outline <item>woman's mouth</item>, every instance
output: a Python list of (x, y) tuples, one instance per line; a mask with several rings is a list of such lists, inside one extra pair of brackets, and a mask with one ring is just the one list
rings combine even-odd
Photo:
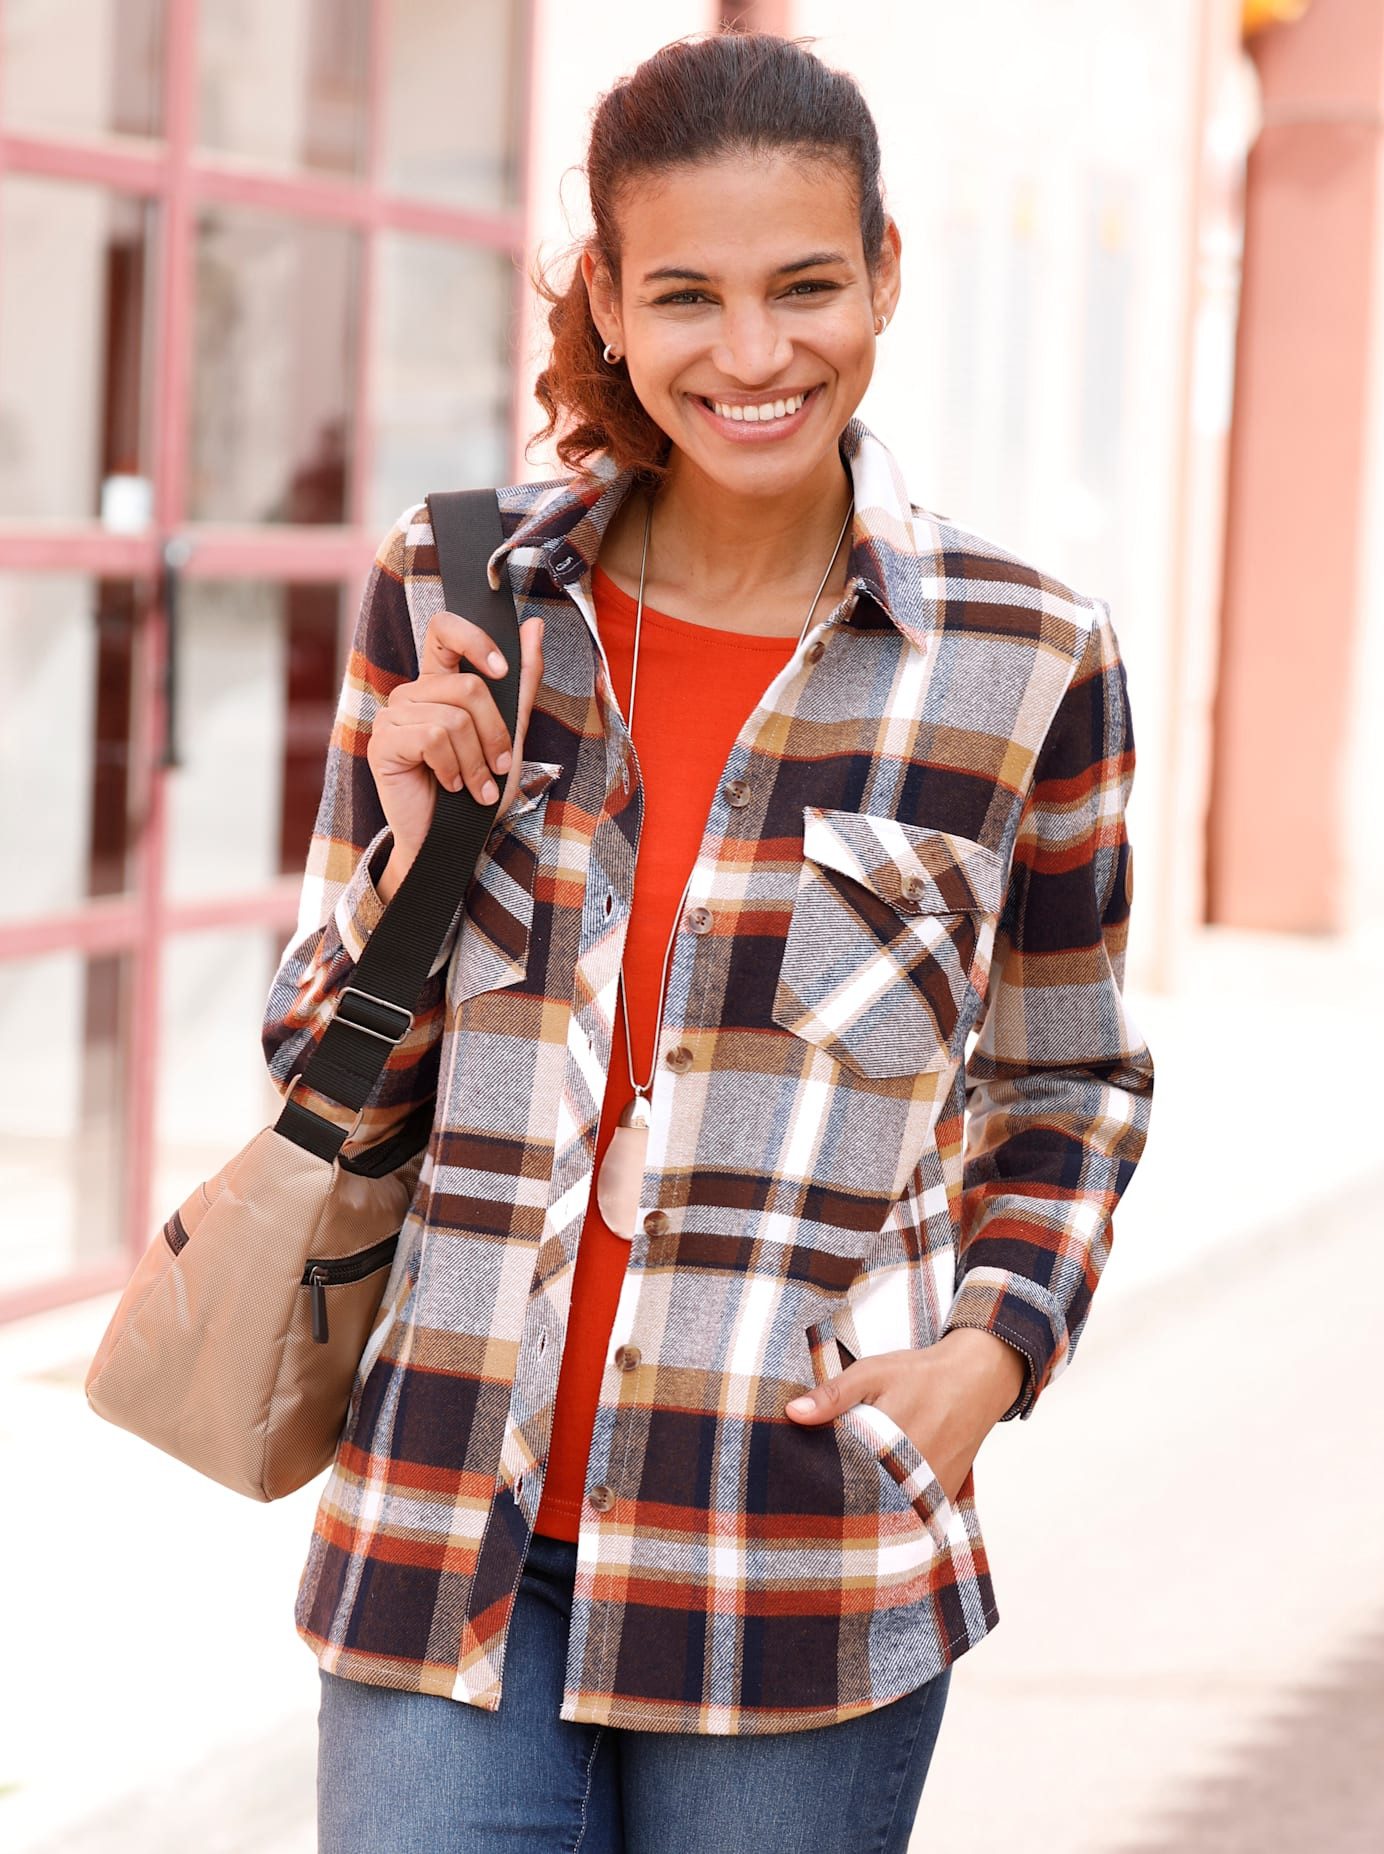
[(694, 395), (694, 400), (719, 432), (731, 441), (760, 442), (788, 435), (800, 426), (811, 404), (823, 389), (819, 386), (778, 397), (753, 401), (722, 401), (710, 396)]

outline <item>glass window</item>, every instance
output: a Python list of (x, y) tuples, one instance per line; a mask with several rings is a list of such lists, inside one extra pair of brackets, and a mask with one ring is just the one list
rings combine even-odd
[(0, 13), (0, 73), (4, 73), (0, 107), (7, 128), (63, 137), (114, 134), (149, 137), (162, 133), (161, 103), (165, 0), (6, 0)]
[(0, 244), (5, 266), (5, 287), (0, 296), (0, 517), (7, 519), (82, 519), (102, 514), (109, 524), (127, 530), (146, 526), (151, 512), (148, 454), (149, 338), (153, 209), (142, 203), (86, 185), (16, 177), (0, 185)]
[(354, 324), (360, 249), (355, 234), (338, 226), (303, 223), (257, 211), (225, 208), (205, 211), (198, 225), (189, 515), (193, 519), (233, 522), (339, 523), (346, 520), (355, 370)]
[(122, 892), (130, 885), (136, 800), (129, 735), (139, 633), (136, 588), (128, 582), (95, 580), (71, 575), (0, 574), (0, 659), (6, 671), (6, 721), (0, 732), (0, 864), (10, 875), (0, 886), (0, 920), (74, 910), (90, 897)]
[(365, 160), (370, 0), (220, 0), (200, 9), (199, 139), (204, 147), (287, 168), (303, 168), (350, 176), (360, 174)]
[(342, 596), (338, 587), (188, 580), (181, 587), (179, 615), (179, 739), (181, 760), (168, 785), (168, 878), (172, 895), (185, 900), (254, 890), (302, 870), (317, 809), (339, 682)]
[(114, 956), (92, 959), (72, 951), (0, 964), (0, 1046), (9, 1057), (0, 1067), (0, 1175), (4, 1179), (6, 1239), (0, 1246), (0, 1288), (10, 1290), (109, 1258), (119, 1249), (129, 993), (127, 961)]
[(388, 41), (383, 130), (384, 182), (391, 190), (430, 198), (458, 207), (504, 210), (517, 202), (522, 91), (524, 8), (509, 0), (394, 0)]
[(379, 239), (372, 420), (375, 444), (370, 495), (370, 525), (382, 532), (406, 506), (436, 488), (486, 486), (508, 478), (511, 385), (509, 335), (516, 269), (508, 255), (389, 233)]
[(267, 996), (282, 948), (281, 938), (259, 930), (213, 930), (177, 936), (166, 942), (160, 973), (160, 1055), (157, 1085), (153, 1213), (160, 1222), (274, 1116), (278, 1096), (267, 1070), (260, 1038)]

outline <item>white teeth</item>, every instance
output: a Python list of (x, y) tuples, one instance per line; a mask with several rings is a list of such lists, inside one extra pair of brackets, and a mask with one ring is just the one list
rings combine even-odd
[(727, 404), (719, 402), (710, 402), (717, 415), (734, 421), (767, 422), (793, 415), (803, 406), (807, 395), (800, 393), (788, 399), (758, 404)]

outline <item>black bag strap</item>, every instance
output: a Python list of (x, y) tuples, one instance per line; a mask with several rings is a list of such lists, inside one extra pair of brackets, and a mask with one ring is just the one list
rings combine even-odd
[[(455, 793), (439, 786), (432, 824), (417, 856), (370, 935), (327, 1028), (299, 1078), (309, 1089), (342, 1106), (359, 1111), (371, 1095), (393, 1050), (412, 1027), (413, 1012), (499, 810), (499, 801), (482, 805), (464, 787)], [(504, 537), (498, 506), (493, 490), (438, 493), (427, 498), (447, 610), (463, 615), (487, 631), (508, 661), (504, 678), (488, 682), (512, 740), (516, 732), (520, 668), (518, 620), (507, 576), (502, 573), (500, 590), (491, 589), (487, 572), (489, 558)], [(349, 1133), (289, 1098), (275, 1124), (275, 1130), (317, 1156), (335, 1160)]]

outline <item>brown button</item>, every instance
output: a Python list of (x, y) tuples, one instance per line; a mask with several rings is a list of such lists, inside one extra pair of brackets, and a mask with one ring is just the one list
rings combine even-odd
[(689, 910), (685, 917), (685, 924), (691, 932), (698, 935), (703, 934), (710, 930), (712, 923), (712, 917), (709, 910), (704, 907), (698, 906)]
[(641, 1361), (642, 1355), (639, 1347), (632, 1345), (621, 1345), (614, 1354), (614, 1361), (618, 1369), (622, 1371), (631, 1371), (637, 1368)]
[(749, 805), (751, 796), (749, 785), (744, 780), (735, 779), (728, 782), (723, 788), (723, 794), (729, 804), (734, 808), (744, 808)]
[(817, 663), (825, 653), (826, 645), (824, 640), (818, 638), (810, 645), (805, 653), (806, 660), (810, 663)]
[(667, 1066), (680, 1073), (686, 1072), (693, 1065), (694, 1059), (693, 1052), (685, 1046), (680, 1045), (668, 1050), (666, 1057)]
[(667, 1233), (670, 1222), (668, 1214), (661, 1210), (656, 1210), (647, 1214), (644, 1220), (644, 1231), (650, 1236), (661, 1236)]
[(905, 898), (912, 902), (918, 902), (922, 897), (926, 888), (924, 878), (916, 873), (910, 873), (904, 877), (902, 884), (902, 892)]
[(592, 1508), (599, 1512), (606, 1512), (613, 1506), (616, 1497), (613, 1490), (607, 1484), (598, 1484), (589, 1490), (587, 1498)]

